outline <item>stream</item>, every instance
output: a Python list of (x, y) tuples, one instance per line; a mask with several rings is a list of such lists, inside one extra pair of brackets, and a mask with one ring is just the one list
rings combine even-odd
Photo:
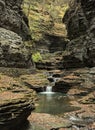
[[(38, 93), (39, 100), (36, 105), (36, 109), (34, 110), (33, 115), (35, 116), (36, 114), (42, 114), (43, 117), (43, 114), (49, 114), (55, 116), (65, 115), (64, 114), (64, 113), (78, 110), (81, 108), (77, 107), (71, 106), (73, 105), (69, 102), (73, 99), (69, 98), (71, 97), (63, 93), (54, 92), (52, 91), (52, 87), (53, 86), (49, 85), (47, 87), (46, 85), (46, 90), (42, 92)], [(46, 129), (45, 129), (41, 126), (40, 126), (36, 123), (30, 121), (31, 122), (27, 124), (29, 125), (25, 125), (27, 126), (21, 129), (23, 130), (48, 130)], [(53, 84), (54, 86), (55, 82), (57, 82), (58, 79), (59, 81), (59, 78), (54, 78), (53, 76)], [(42, 115), (38, 115), (40, 116)], [(52, 79), (52, 76), (51, 77)], [(38, 118), (39, 120), (39, 117)]]

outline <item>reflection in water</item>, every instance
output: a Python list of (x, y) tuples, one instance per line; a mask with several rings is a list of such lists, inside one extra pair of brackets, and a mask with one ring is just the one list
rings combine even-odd
[(50, 94), (40, 93), (39, 95), (40, 101), (39, 99), (39, 104), (36, 108), (35, 112), (42, 113), (54, 114), (54, 115), (58, 114), (62, 114), (66, 112), (75, 111), (73, 110), (77, 110), (80, 109), (72, 106), (71, 106), (70, 102), (70, 98), (65, 95), (61, 94), (62, 93), (58, 93)]
[[(59, 114), (63, 114), (63, 113), (71, 111), (77, 110), (80, 108), (72, 107), (70, 103), (69, 104), (70, 98), (67, 96), (59, 93), (47, 94), (41, 94), (40, 92), (39, 96), (40, 98), (39, 103), (39, 107), (38, 105), (35, 111), (36, 112), (43, 113), (47, 113), (55, 115)], [(36, 124), (32, 123), (32, 124), (27, 121), (28, 122), (23, 123), (22, 126), (17, 127), (19, 128), (13, 129), (16, 130), (46, 130), (46, 128), (39, 126)]]

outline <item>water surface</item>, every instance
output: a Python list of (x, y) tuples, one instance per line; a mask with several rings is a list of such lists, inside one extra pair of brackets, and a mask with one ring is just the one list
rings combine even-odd
[(42, 113), (46, 113), (56, 115), (60, 114), (64, 114), (66, 112), (74, 111), (80, 109), (76, 107), (75, 107), (70, 104), (70, 97), (65, 95), (61, 93), (56, 93), (52, 92), (48, 93), (47, 92), (43, 92), (38, 94), (39, 98), (39, 101), (37, 106), (35, 112)]

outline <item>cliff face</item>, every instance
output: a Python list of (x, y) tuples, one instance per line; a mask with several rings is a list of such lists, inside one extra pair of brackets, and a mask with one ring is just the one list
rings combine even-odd
[(63, 21), (66, 25), (68, 34), (68, 39), (69, 37), (70, 41), (67, 45), (66, 51), (64, 55), (64, 59), (63, 63), (64, 67), (68, 67), (66, 68), (73, 67), (71, 68), (77, 67), (81, 67), (86, 66), (90, 67), (95, 66), (95, 5), (93, 0), (76, 0), (78, 1), (74, 1), (70, 8), (67, 11), (63, 19)]
[(31, 54), (29, 50), (30, 49), (26, 47), (23, 41), (27, 41), (31, 39), (31, 38), (28, 25), (28, 20), (27, 18), (22, 11), (21, 6), (23, 0), (15, 0), (17, 1), (11, 0), (0, 0), (0, 66), (11, 67), (29, 67), (31, 64)]
[[(42, 50), (46, 50), (51, 52), (62, 51), (63, 51), (63, 48), (65, 48), (63, 44), (65, 44), (65, 38), (64, 38), (66, 35), (66, 31), (65, 27), (62, 22), (62, 18), (65, 11), (68, 7), (68, 0), (67, 1), (53, 0), (36, 0), (38, 1), (32, 0), (24, 0), (23, 8), (26, 14), (29, 18), (29, 22), (32, 35), (32, 39), (36, 46), (36, 47), (39, 51)], [(29, 8), (29, 4), (30, 6), (30, 11)], [(64, 31), (64, 36), (63, 34)]]
[(24, 39), (22, 40), (30, 40), (31, 38), (28, 26), (28, 20), (24, 13), (22, 12), (21, 5), (23, 0), (14, 0), (16, 1), (12, 0), (0, 0), (0, 27), (2, 27), (6, 29), (10, 30), (16, 33)]

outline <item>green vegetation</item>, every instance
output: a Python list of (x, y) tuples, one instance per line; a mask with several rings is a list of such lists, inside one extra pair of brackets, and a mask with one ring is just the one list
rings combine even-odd
[(42, 59), (42, 58), (40, 53), (38, 52), (37, 52), (33, 54), (32, 57), (32, 58), (35, 63), (43, 60)]
[(66, 31), (64, 26), (62, 22), (62, 19), (66, 10), (68, 9), (68, 2), (64, 0), (36, 0), (37, 1), (33, 0), (24, 0), (23, 7), (24, 11), (28, 17), (29, 18), (29, 22), (32, 38), (34, 43), (35, 42), (39, 42), (42, 38), (43, 40), (44, 34), (46, 34), (47, 33), (57, 35), (62, 35), (60, 36), (66, 35)]

